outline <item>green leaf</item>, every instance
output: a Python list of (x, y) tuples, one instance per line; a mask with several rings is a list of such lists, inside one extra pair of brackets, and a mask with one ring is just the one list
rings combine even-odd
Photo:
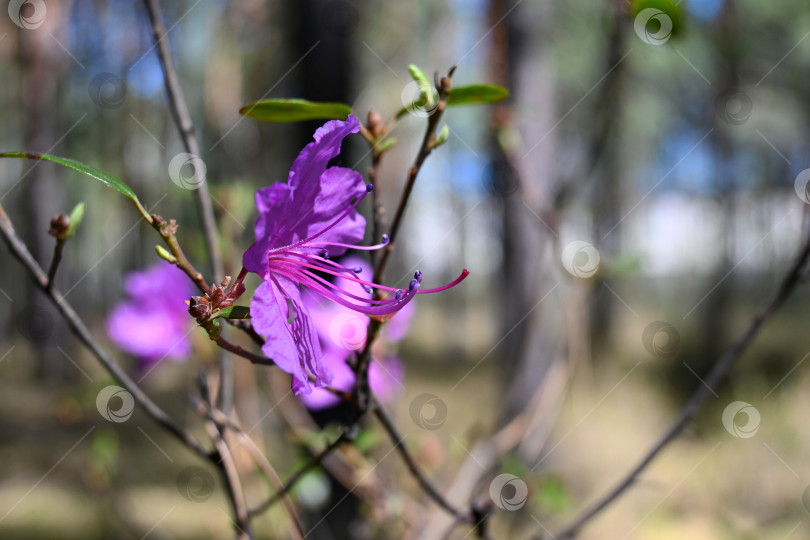
[(639, 38), (648, 44), (659, 45), (666, 43), (670, 37), (678, 36), (683, 31), (684, 19), (679, 3), (672, 0), (634, 0), (631, 5), (630, 13), (633, 17), (633, 26)]
[(75, 232), (78, 227), (81, 223), (84, 215), (85, 210), (85, 206), (84, 202), (80, 202), (74, 207), (69, 216), (69, 226), (64, 238), (66, 240), (72, 236)]
[(249, 306), (232, 306), (218, 310), (210, 319), (211, 320), (218, 318), (235, 319), (246, 319), (250, 318), (250, 310)]
[(472, 85), (456, 87), (452, 88), (448, 96), (447, 101), (448, 106), (483, 104), (491, 103), (501, 101), (505, 99), (510, 95), (506, 88), (497, 85), (481, 84)]
[(69, 158), (64, 158), (51, 155), (33, 152), (7, 152), (5, 153), (0, 153), (0, 158), (19, 158), (35, 160), (50, 161), (72, 169), (82, 173), (101, 182), (111, 188), (121, 193), (130, 199), (144, 218), (151, 223), (152, 219), (148, 212), (142, 206), (135, 193), (127, 184), (115, 177), (105, 172)]
[[(449, 107), (451, 106), (485, 104), (492, 103), (504, 100), (510, 95), (506, 88), (497, 85), (479, 84), (473, 85), (463, 86), (452, 88), (446, 100)], [(410, 111), (424, 108), (428, 104), (424, 96), (420, 97), (407, 106), (399, 110), (396, 115), (397, 120), (403, 117)]]
[(266, 99), (249, 104), (240, 109), (240, 114), (261, 121), (282, 123), (312, 120), (329, 120), (333, 119), (344, 120), (353, 112), (350, 106), (342, 103), (312, 102), (301, 99)]
[(5, 153), (0, 153), (0, 158), (22, 158), (26, 159), (51, 161), (85, 174), (100, 181), (106, 185), (118, 191), (133, 200), (137, 200), (136, 194), (130, 187), (120, 180), (113, 176), (103, 171), (94, 168), (72, 159), (59, 157), (46, 154), (31, 152), (9, 152)]

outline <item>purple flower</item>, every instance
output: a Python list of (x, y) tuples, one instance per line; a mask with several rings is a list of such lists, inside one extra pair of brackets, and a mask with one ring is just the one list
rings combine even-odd
[[(358, 172), (342, 167), (327, 168), (328, 161), (338, 155), (342, 141), (348, 134), (359, 132), (359, 122), (353, 114), (345, 121), (331, 120), (315, 132), (314, 141), (304, 148), (293, 163), (286, 184), (278, 182), (257, 192), (256, 199), (259, 215), (255, 226), (256, 242), (244, 253), (243, 264), (246, 269), (261, 276), (264, 281), (257, 289), (251, 304), (251, 315), (254, 328), (268, 339), (262, 349), (281, 369), (292, 374), (294, 394), (309, 394), (312, 389), (311, 381), (318, 387), (329, 385), (333, 375), (323, 361), (318, 335), (307, 308), (302, 301), (300, 286), (356, 312), (372, 316), (385, 316), (397, 312), (417, 294), (422, 275), (418, 271), (405, 291), (372, 283), (356, 276), (354, 270), (333, 262), (329, 257), (343, 255), (347, 249), (380, 249), (388, 243), (385, 237), (381, 245), (358, 248), (354, 246), (364, 237), (365, 220), (355, 208), (370, 190)], [(376, 299), (351, 293), (328, 281), (323, 275), (339, 277), (360, 284), (367, 292), (374, 288), (391, 293), (386, 298)]]
[(164, 358), (183, 360), (191, 353), (191, 345), (187, 335), (194, 324), (188, 313), (187, 301), (196, 290), (186, 274), (168, 262), (160, 261), (143, 271), (130, 272), (125, 278), (124, 285), (128, 298), (119, 303), (111, 312), (106, 322), (108, 334), (117, 346), (137, 357), (141, 362), (140, 369), (145, 370)]
[[(321, 347), (324, 352), (322, 363), (334, 374), (330, 387), (349, 393), (354, 390), (356, 376), (347, 362), (354, 352), (361, 350), (365, 347), (369, 318), (341, 305), (326, 301), (316, 295), (305, 292), (302, 297), (317, 330)], [(381, 345), (391, 345), (404, 337), (413, 313), (414, 303), (408, 303), (388, 322), (383, 326), (382, 342), (378, 340), (372, 348), (372, 362), (369, 368), (369, 385), (376, 396), (383, 401), (389, 401), (402, 386), (404, 371), (399, 358), (392, 354), (378, 354)], [(310, 394), (301, 396), (302, 401), (309, 409), (316, 410), (332, 407), (340, 402), (340, 398), (328, 390), (316, 388)], [(372, 297), (359, 283), (338, 278), (334, 281), (336, 286), (359, 296)], [(370, 275), (372, 270), (362, 259), (347, 256), (342, 262), (345, 266), (355, 268), (357, 276)], [(388, 332), (392, 327), (396, 320), (396, 332)]]

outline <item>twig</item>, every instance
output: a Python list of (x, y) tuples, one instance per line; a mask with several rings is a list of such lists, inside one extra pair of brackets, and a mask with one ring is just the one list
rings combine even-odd
[(260, 347), (266, 343), (266, 339), (257, 332), (250, 321), (242, 319), (227, 319), (228, 323), (244, 332)]
[[(239, 436), (240, 442), (250, 453), (257, 466), (265, 475), (277, 491), (281, 491), (284, 487), (278, 475), (272, 465), (253, 440), (240, 426), (225, 415), (222, 411), (211, 409), (208, 403), (196, 397), (193, 404), (199, 414), (231, 430)], [(305, 535), (300, 525), (294, 505), (285, 497), (283, 501), (299, 538), (303, 539)]]
[(173, 219), (168, 221), (157, 215), (152, 215), (150, 224), (161, 236), (175, 260), (173, 262), (176, 266), (187, 274), (200, 290), (204, 292), (208, 290), (208, 285), (200, 272), (196, 270), (186, 257), (177, 241), (176, 236), (178, 226)]
[(76, 335), (101, 363), (104, 367), (133, 397), (136, 403), (142, 407), (150, 417), (198, 455), (210, 460), (210, 452), (204, 447), (188, 432), (176, 423), (156, 404), (128, 376), (94, 338), (84, 323), (58, 290), (48, 286), (48, 277), (16, 234), (10, 220), (0, 204), (0, 232), (12, 253), (29, 271), (35, 283), (49, 298), (55, 305)]
[[(247, 511), (247, 506), (239, 475), (234, 458), (223, 436), (225, 427), (209, 417), (204, 423), (207, 432), (215, 443), (216, 453), (213, 461), (220, 471), (233, 511), (238, 540), (252, 540), (254, 536), (252, 530), (251, 521)], [(214, 395), (210, 389), (213, 383), (207, 373), (203, 372), (199, 382), (201, 391), (209, 409), (213, 408)]]
[(472, 522), (472, 516), (458, 509), (448, 501), (444, 497), (433, 485), (421, 469), (415, 459), (404, 444), (400, 444), (404, 438), (400, 433), (391, 419), (378, 402), (375, 400), (373, 404), (373, 412), (380, 422), (396, 447), (407, 467), (423, 491), (441, 507), (459, 521), (464, 523), (468, 523)]
[(49, 289), (54, 287), (54, 279), (59, 265), (61, 261), (61, 256), (63, 247), (65, 243), (64, 239), (57, 238), (55, 246), (52, 260), (47, 276), (48, 287)]
[(221, 336), (219, 336), (214, 340), (219, 347), (232, 353), (247, 359), (253, 364), (268, 365), (274, 365), (273, 360), (253, 353), (244, 349), (240, 346), (231, 343)]
[[(400, 228), (402, 220), (418, 175), (425, 160), (435, 148), (436, 138), (436, 129), (447, 105), (447, 98), (452, 87), (451, 78), (455, 68), (451, 68), (447, 76), (443, 77), (438, 85), (438, 101), (435, 111), (430, 115), (425, 133), (419, 150), (413, 163), (409, 168), (404, 190), (401, 196), (389, 233), (389, 242), (374, 270), (373, 282), (380, 283)], [(365, 348), (359, 356), (355, 371), (356, 375), (356, 395), (360, 409), (365, 411), (370, 405), (370, 395), (368, 379), (368, 374), (371, 361), (371, 346), (378, 335), (381, 324), (372, 318), (368, 328)], [(381, 154), (375, 150), (370, 177), (375, 183)], [(378, 203), (374, 194), (374, 218), (375, 236), (379, 228)]]
[[(381, 487), (381, 483), (373, 472), (373, 467), (355, 447), (348, 446), (340, 452), (331, 452), (323, 458), (321, 464), (328, 473), (339, 483), (359, 498), (368, 501), (373, 508), (380, 508), (375, 502), (386, 498), (385, 490)], [(285, 425), (312, 455), (317, 455), (321, 451), (311, 446), (304, 433), (317, 431), (319, 427), (298, 400), (288, 400), (281, 398), (276, 404), (280, 418)], [(285, 392), (289, 392), (289, 378), (279, 370), (265, 370), (269, 387), (269, 392), (276, 395), (281, 395)], [(361, 484), (357, 483), (355, 470), (363, 470), (372, 471)]]
[[(187, 152), (195, 156), (200, 157), (200, 150), (192, 120), (180, 86), (179, 79), (173, 61), (170, 45), (162, 15), (159, 8), (158, 0), (143, 0), (149, 16), (160, 62), (164, 73), (164, 79), (169, 101), (172, 116), (177, 126)], [(224, 273), (222, 261), (220, 256), (214, 214), (207, 183), (197, 177), (200, 171), (195, 168), (196, 199), (202, 222), (210, 260), (211, 271), (215, 282), (221, 281)]]
[[(187, 152), (199, 158), (201, 154), (193, 123), (184, 97), (173, 61), (169, 40), (161, 12), (159, 8), (158, 0), (144, 0), (152, 26), (153, 37), (157, 46), (159, 59), (164, 73), (164, 81), (169, 99), (170, 109)], [(202, 223), (208, 251), (211, 272), (215, 283), (220, 282), (224, 276), (224, 269), (219, 248), (217, 228), (208, 185), (205, 178), (200, 178), (200, 169), (194, 166), (194, 182), (197, 204)], [(220, 354), (218, 361), (220, 373), (220, 384), (219, 399), (222, 410), (228, 413), (233, 403), (233, 367), (231, 359), (226, 354)]]
[(639, 462), (622, 480), (571, 523), (552, 536), (559, 540), (575, 538), (580, 529), (630, 487), (641, 473), (653, 460), (684, 428), (697, 413), (713, 391), (725, 377), (743, 354), (767, 319), (782, 305), (802, 279), (802, 270), (810, 257), (810, 234), (808, 234), (796, 259), (778, 287), (752, 320), (748, 326), (734, 341), (719, 358), (707, 376), (703, 384), (699, 385), (670, 426)]
[(399, 202), (389, 233), (389, 243), (386, 247), (374, 273), (374, 282), (379, 283), (396, 240), (407, 205), (418, 175), (425, 160), (433, 150), (436, 137), (436, 129), (447, 105), (446, 99), (451, 89), (451, 77), (455, 68), (451, 68), (447, 76), (442, 79), (440, 86), (437, 107), (430, 117), (422, 143), (415, 159), (409, 170), (404, 189)]
[(348, 441), (348, 436), (345, 431), (336, 439), (321, 451), (313, 456), (304, 466), (291, 476), (277, 492), (266, 501), (248, 512), (251, 517), (261, 514), (286, 495), (297, 483), (305, 474), (320, 465), (323, 460), (330, 454), (341, 444)]

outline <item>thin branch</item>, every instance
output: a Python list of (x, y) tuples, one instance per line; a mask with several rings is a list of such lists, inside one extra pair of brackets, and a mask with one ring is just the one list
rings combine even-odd
[(176, 238), (178, 227), (174, 219), (168, 221), (157, 215), (152, 215), (150, 225), (160, 234), (174, 259), (173, 264), (186, 273), (202, 292), (207, 291), (209, 287), (205, 280), (200, 272), (196, 270), (186, 257)]
[(227, 322), (231, 325), (243, 331), (260, 347), (266, 343), (266, 339), (257, 332), (250, 321), (242, 319), (227, 319)]
[(751, 343), (767, 319), (782, 305), (802, 279), (802, 271), (810, 256), (810, 235), (807, 235), (803, 245), (795, 261), (777, 288), (765, 304), (760, 309), (748, 326), (732, 343), (720, 357), (705, 379), (704, 383), (699, 385), (670, 426), (639, 462), (623, 479), (571, 523), (552, 536), (559, 540), (575, 538), (582, 527), (614, 501), (633, 484), (641, 473), (668, 444), (673, 441), (700, 409), (713, 392), (712, 388), (717, 388)]
[[(158, 0), (143, 0), (151, 22), (153, 35), (158, 51), (158, 56), (163, 69), (165, 86), (168, 94), (171, 113), (183, 141), (186, 152), (200, 158), (201, 154), (193, 123), (180, 84), (174, 64), (167, 32), (159, 6)], [(215, 284), (224, 278), (224, 268), (219, 248), (217, 227), (208, 186), (205, 178), (201, 178), (199, 167), (194, 167), (194, 183), (198, 210), (200, 214), (209, 255), (210, 268)], [(220, 375), (220, 389), (219, 396), (221, 409), (227, 413), (233, 406), (233, 367), (231, 359), (221, 353), (218, 360)]]
[(375, 270), (374, 277), (374, 282), (379, 283), (397, 238), (403, 217), (418, 175), (425, 160), (435, 147), (436, 135), (436, 129), (447, 105), (446, 99), (451, 89), (451, 77), (455, 68), (452, 68), (447, 76), (442, 79), (440, 86), (437, 106), (434, 112), (429, 116), (428, 123), (421, 146), (413, 163), (409, 168), (404, 190), (401, 196), (389, 233), (389, 242)]
[(431, 482), (419, 466), (415, 459), (404, 444), (399, 444), (404, 438), (399, 431), (391, 419), (378, 402), (375, 399), (374, 403), (373, 412), (380, 422), (396, 447), (407, 467), (423, 491), (441, 507), (460, 522), (467, 523), (472, 523), (472, 516), (464, 512), (457, 508), (444, 498), (444, 497)]
[[(160, 62), (163, 69), (165, 85), (169, 99), (171, 114), (177, 126), (187, 152), (200, 158), (200, 150), (192, 120), (183, 94), (180, 86), (179, 79), (173, 61), (170, 44), (161, 12), (159, 7), (158, 0), (143, 0), (149, 15)], [(207, 183), (198, 177), (200, 171), (195, 167), (195, 190), (198, 209), (200, 213), (209, 254), (211, 270), (215, 282), (221, 281), (224, 276), (223, 266), (219, 251), (217, 231), (212, 204)]]
[(48, 288), (54, 288), (54, 279), (59, 265), (61, 261), (62, 250), (65, 243), (64, 239), (57, 238), (56, 243), (54, 247), (54, 251), (52, 260), (47, 276)]
[(219, 347), (232, 353), (247, 359), (253, 364), (268, 365), (274, 365), (273, 360), (253, 353), (244, 349), (240, 346), (231, 343), (221, 336), (219, 336), (214, 340)]
[(251, 517), (261, 514), (288, 494), (289, 492), (305, 474), (319, 466), (324, 459), (336, 449), (341, 444), (348, 441), (348, 436), (345, 431), (336, 439), (321, 451), (313, 456), (304, 466), (291, 476), (277, 492), (266, 501), (248, 512)]
[[(193, 404), (198, 413), (208, 419), (216, 422), (221, 426), (229, 428), (239, 437), (240, 443), (248, 450), (257, 466), (266, 476), (276, 490), (280, 490), (284, 487), (273, 466), (259, 448), (253, 439), (236, 423), (229, 418), (221, 411), (210, 408), (209, 404), (199, 398), (195, 398)], [(283, 501), (297, 534), (298, 538), (302, 539), (306, 536), (302, 529), (294, 506), (286, 496)]]
[[(437, 86), (438, 94), (438, 102), (436, 108), (429, 117), (427, 127), (419, 150), (413, 163), (409, 168), (404, 190), (401, 196), (389, 233), (389, 242), (375, 268), (373, 282), (380, 283), (386, 266), (393, 249), (402, 221), (407, 206), (418, 175), (425, 160), (436, 146), (436, 130), (447, 104), (447, 98), (452, 87), (451, 78), (455, 68), (451, 68), (447, 76), (442, 78)], [(355, 371), (356, 375), (356, 395), (360, 409), (364, 411), (368, 409), (371, 403), (368, 376), (371, 360), (371, 346), (378, 335), (381, 324), (372, 318), (368, 328), (365, 348), (359, 356)], [(375, 148), (370, 176), (372, 183), (376, 182), (381, 154)], [(377, 195), (374, 195), (374, 212), (373, 221), (376, 235), (380, 226), (381, 212), (378, 216), (378, 204)]]
[[(233, 511), (238, 540), (252, 540), (254, 536), (252, 530), (250, 517), (247, 512), (247, 505), (236, 465), (232, 454), (223, 436), (224, 427), (210, 419), (205, 421), (205, 428), (209, 435), (214, 441), (216, 449), (216, 457), (213, 461), (220, 471)], [(207, 376), (204, 384), (209, 384)]]
[(35, 283), (55, 305), (67, 322), (76, 336), (83, 342), (104, 367), (133, 397), (136, 403), (142, 407), (150, 417), (198, 455), (210, 460), (210, 452), (204, 447), (188, 432), (176, 423), (156, 404), (128, 376), (94, 338), (89, 330), (72, 307), (55, 287), (49, 287), (48, 277), (16, 234), (10, 220), (0, 204), (0, 233), (14, 256), (27, 268)]

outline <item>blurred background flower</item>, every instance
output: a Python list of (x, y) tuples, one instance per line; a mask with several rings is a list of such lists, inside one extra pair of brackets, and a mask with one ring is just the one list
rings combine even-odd
[[(334, 378), (329, 386), (347, 392), (353, 392), (356, 379), (354, 372), (347, 362), (365, 346), (369, 318), (364, 315), (314, 294), (307, 291), (303, 296), (304, 303), (309, 310), (317, 331), (324, 356), (323, 362), (332, 373)], [(383, 325), (380, 338), (372, 345), (372, 362), (369, 368), (369, 383), (375, 395), (383, 402), (389, 402), (403, 390), (404, 369), (401, 360), (395, 353), (395, 344), (406, 335), (419, 297), (407, 304)], [(319, 410), (337, 405), (342, 399), (326, 389), (315, 389), (311, 394), (300, 396), (301, 401), (311, 410)], [(340, 261), (346, 268), (360, 268), (357, 277), (370, 281), (373, 271), (365, 261), (355, 256), (347, 256)], [(372, 297), (360, 284), (343, 278), (337, 278), (334, 284), (352, 294), (366, 298)]]
[(185, 360), (191, 353), (190, 333), (196, 325), (188, 312), (187, 300), (197, 291), (188, 276), (174, 265), (161, 260), (145, 270), (131, 272), (124, 278), (123, 289), (127, 296), (113, 308), (106, 322), (108, 334), (118, 347), (138, 358), (138, 370), (144, 374), (163, 359), (178, 361)]

